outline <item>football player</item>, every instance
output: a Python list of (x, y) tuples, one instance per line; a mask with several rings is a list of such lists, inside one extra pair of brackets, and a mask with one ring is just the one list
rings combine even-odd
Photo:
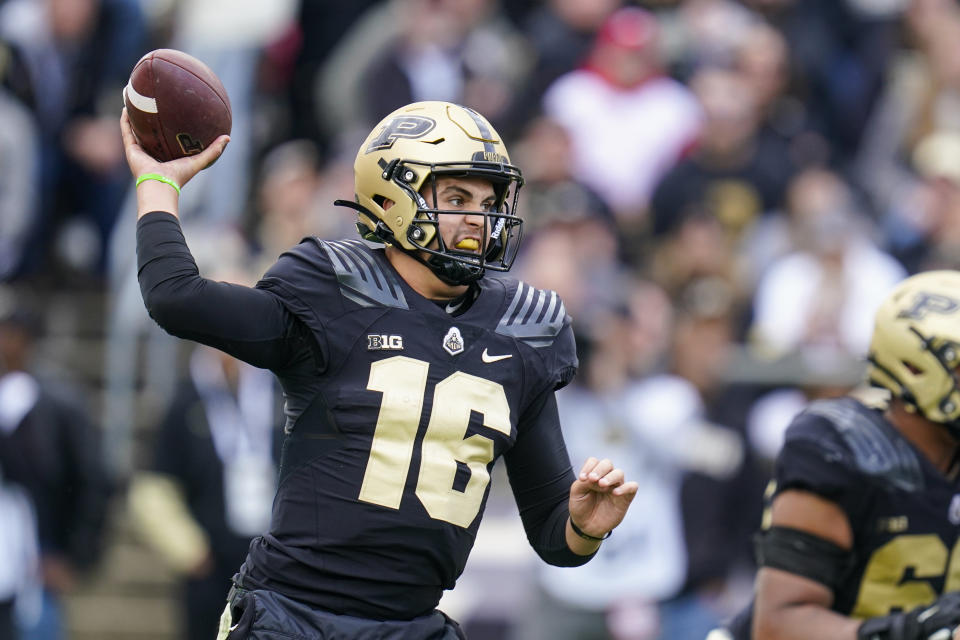
[(724, 630), (713, 632), (708, 639), (777, 640), (821, 638), (835, 640), (949, 640), (960, 623), (960, 461), (960, 377), (960, 271), (930, 271), (910, 277), (897, 286), (877, 311), (868, 360), (868, 378), (880, 395), (814, 401), (790, 425), (767, 492), (768, 505), (756, 543), (758, 570), (753, 604)]
[(270, 532), (254, 540), (230, 591), (219, 638), (461, 638), (459, 627), (436, 608), (443, 590), (452, 588), (471, 550), (489, 490), (490, 468), (503, 455), (529, 543), (547, 563), (572, 567), (588, 561), (623, 516), (638, 487), (608, 460), (589, 458), (574, 475), (560, 433), (554, 391), (569, 383), (577, 367), (571, 321), (557, 295), (509, 278), (485, 277), (486, 271), (508, 271), (522, 235), (515, 205), (522, 178), (493, 127), (474, 110), (445, 102), (421, 102), (403, 107), (380, 121), (359, 149), (355, 163), (356, 202), (337, 201), (357, 211), (361, 239), (326, 242), (311, 237), (281, 256), (254, 289), (202, 279), (186, 245), (177, 220), (178, 188), (220, 155), (229, 139), (221, 137), (199, 155), (160, 164), (137, 145), (125, 113), (121, 121), (128, 162), (137, 182), (139, 280), (147, 309), (158, 324), (174, 335), (208, 344), (277, 374), (286, 394), (286, 433)]

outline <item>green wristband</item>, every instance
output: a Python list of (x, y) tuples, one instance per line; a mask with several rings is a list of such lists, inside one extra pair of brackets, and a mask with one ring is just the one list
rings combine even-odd
[(179, 195), (181, 192), (181, 187), (173, 180), (165, 176), (155, 173), (147, 173), (149, 174), (144, 174), (138, 177), (136, 181), (136, 186), (139, 186), (143, 182), (149, 180), (155, 180), (169, 185), (174, 188)]

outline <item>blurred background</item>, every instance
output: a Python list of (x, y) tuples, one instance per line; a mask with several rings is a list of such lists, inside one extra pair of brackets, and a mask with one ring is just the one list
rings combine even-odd
[(139, 56), (160, 46), (181, 49), (207, 62), (225, 83), (233, 106), (233, 140), (227, 154), (183, 191), (181, 218), (204, 275), (252, 284), (282, 251), (306, 235), (353, 237), (353, 215), (331, 206), (335, 198), (353, 198), (352, 159), (365, 134), (385, 113), (417, 99), (449, 100), (477, 108), (496, 126), (526, 178), (521, 204), (526, 238), (513, 275), (561, 293), (576, 328), (582, 372), (558, 400), (574, 465), (588, 455), (610, 456), (641, 484), (631, 513), (593, 562), (578, 570), (543, 567), (525, 542), (503, 469), (497, 468), (485, 519), (465, 574), (441, 606), (463, 624), (472, 639), (695, 640), (749, 600), (752, 581), (751, 534), (759, 524), (761, 495), (789, 419), (811, 398), (843, 393), (860, 380), (874, 309), (893, 284), (917, 270), (960, 267), (960, 4), (955, 0), (473, 0), (0, 0), (0, 640), (152, 640), (214, 638), (215, 621), (249, 538), (263, 530), (273, 488), (279, 395), (269, 375), (166, 335), (148, 320), (135, 281), (133, 184), (123, 159), (118, 123), (122, 88)]

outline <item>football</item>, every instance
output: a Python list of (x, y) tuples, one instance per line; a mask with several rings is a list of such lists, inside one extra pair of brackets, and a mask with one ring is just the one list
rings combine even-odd
[(199, 153), (221, 135), (230, 133), (232, 124), (232, 112), (227, 92), (219, 79), (206, 64), (194, 57), (175, 49), (158, 49), (146, 54), (137, 62), (123, 91), (124, 101), (133, 131), (141, 147), (155, 159), (164, 162)]

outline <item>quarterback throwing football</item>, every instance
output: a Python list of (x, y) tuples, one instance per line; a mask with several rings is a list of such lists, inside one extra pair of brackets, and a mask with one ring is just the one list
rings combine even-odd
[(137, 145), (125, 113), (121, 120), (128, 162), (138, 184), (137, 254), (140, 285), (150, 316), (169, 333), (215, 347), (276, 374), (285, 391), (286, 434), (270, 531), (252, 542), (247, 559), (235, 577), (219, 638), (342, 638), (447, 639), (463, 637), (457, 625), (436, 608), (443, 590), (450, 589), (465, 566), (488, 497), (491, 465), (502, 455), (530, 545), (548, 563), (572, 567), (588, 561), (623, 516), (638, 487), (608, 460), (588, 459), (574, 475), (560, 432), (554, 391), (569, 383), (577, 368), (571, 321), (557, 295), (513, 279), (484, 277), (487, 270), (508, 271), (516, 255), (522, 232), (515, 205), (522, 178), (496, 132), (479, 113), (444, 101), (404, 106), (380, 121), (361, 146), (355, 161), (356, 202), (341, 203), (356, 210), (362, 239), (326, 242), (310, 237), (284, 254), (253, 289), (201, 278), (176, 218), (179, 188), (222, 153), (228, 138), (221, 137), (199, 155), (159, 164)]

